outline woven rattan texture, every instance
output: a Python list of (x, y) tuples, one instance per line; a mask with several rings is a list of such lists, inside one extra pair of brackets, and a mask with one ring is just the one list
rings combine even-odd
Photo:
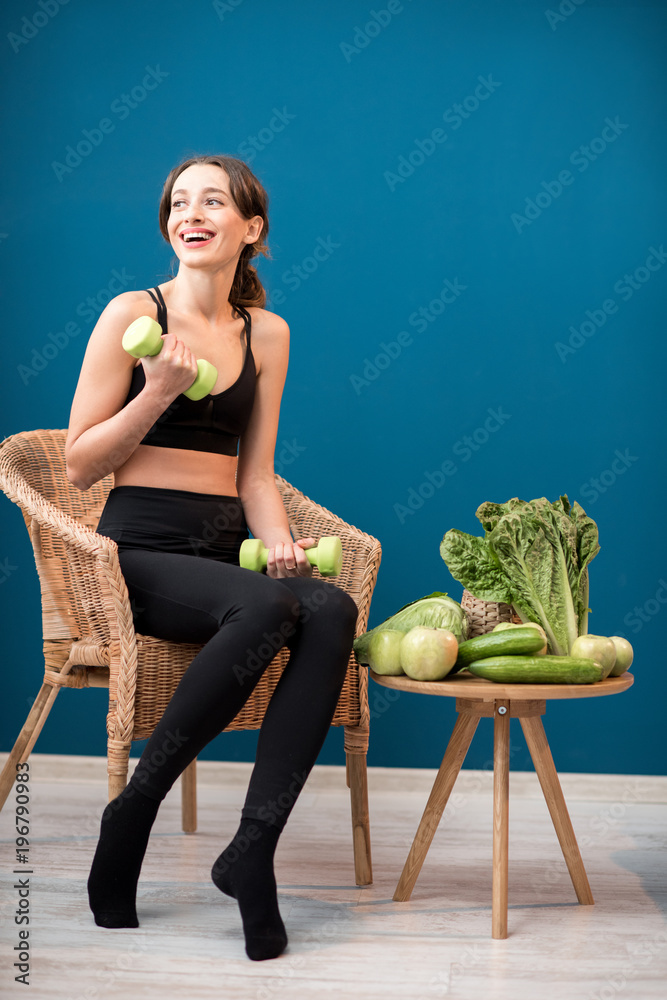
[[(0, 442), (0, 484), (8, 497), (20, 506), (32, 541), (41, 588), (46, 683), (59, 686), (88, 687), (90, 670), (98, 679), (108, 667), (109, 705), (107, 724), (111, 773), (125, 773), (130, 740), (150, 736), (181, 676), (202, 645), (179, 644), (135, 634), (129, 600), (114, 541), (94, 531), (114, 477), (108, 476), (83, 493), (67, 480), (64, 456), (66, 429), (28, 431), (13, 435)], [(381, 559), (381, 543), (303, 495), (283, 478), (275, 476), (294, 537), (340, 535), (343, 547), (343, 568), (335, 583), (354, 598), (359, 611), (356, 634), (366, 631), (371, 599)], [(346, 750), (363, 753), (368, 744), (368, 673), (351, 654), (347, 675), (332, 724), (365, 729), (364, 738), (346, 730)], [(258, 728), (287, 659), (287, 651), (279, 651), (244, 707), (227, 729), (233, 730)]]
[(491, 632), (496, 625), (502, 622), (509, 622), (520, 623), (521, 619), (516, 614), (512, 606), (501, 602), (493, 602), (480, 600), (476, 598), (464, 588), (461, 602), (461, 606), (467, 614), (469, 626), (469, 639), (477, 636)]

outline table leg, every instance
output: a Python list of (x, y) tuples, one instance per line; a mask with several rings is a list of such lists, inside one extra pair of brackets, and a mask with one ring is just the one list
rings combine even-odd
[(411, 894), (447, 802), (479, 722), (479, 717), (468, 714), (459, 714), (457, 719), (406, 862), (393, 897), (394, 901), (408, 901)]
[(592, 905), (594, 901), (556, 770), (541, 719), (537, 718), (521, 718), (521, 723), (526, 740), (559, 841), (579, 903)]
[(494, 703), (494, 790), (493, 815), (492, 938), (503, 939), (508, 937), (507, 919), (508, 897), (508, 845), (509, 789), (510, 702), (497, 699)]

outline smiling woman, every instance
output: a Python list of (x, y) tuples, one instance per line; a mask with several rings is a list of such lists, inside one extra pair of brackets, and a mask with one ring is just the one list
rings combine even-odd
[[(237, 715), (281, 645), (292, 651), (261, 726), (255, 764), (237, 834), (212, 867), (215, 886), (238, 901), (250, 959), (276, 958), (288, 940), (278, 908), (273, 859), (279, 836), (325, 740), (344, 681), (358, 615), (355, 601), (334, 584), (314, 579), (305, 551), (317, 538), (292, 539), (285, 509), (275, 483), (274, 456), (281, 399), (287, 371), (289, 329), (284, 319), (264, 309), (266, 295), (250, 258), (268, 254), (268, 196), (245, 162), (226, 156), (201, 156), (181, 162), (166, 178), (159, 210), (160, 230), (180, 261), (175, 278), (150, 290), (124, 292), (109, 302), (90, 337), (72, 407), (66, 452), (68, 476), (82, 491), (113, 471), (115, 480), (96, 530), (116, 541), (138, 633), (177, 642), (203, 643), (154, 731), (125, 790), (106, 808), (88, 884), (90, 906), (99, 927), (137, 927), (136, 892), (143, 857), (159, 805), (184, 769)], [(160, 325), (162, 340), (159, 353), (136, 360), (121, 346), (126, 327), (147, 314)], [(250, 532), (268, 548), (266, 575), (239, 567), (239, 549)], [(197, 358), (206, 359), (218, 370), (210, 394), (196, 400), (184, 395), (197, 376)], [(213, 538), (206, 528), (226, 514)], [(278, 814), (270, 806), (277, 801), (290, 803)]]

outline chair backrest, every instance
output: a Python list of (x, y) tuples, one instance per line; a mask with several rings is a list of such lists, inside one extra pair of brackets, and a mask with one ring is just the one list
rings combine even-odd
[[(8, 496), (20, 506), (33, 544), (42, 593), (44, 638), (77, 638), (93, 634), (98, 638), (108, 634), (108, 602), (108, 597), (99, 592), (99, 584), (90, 578), (90, 589), (86, 590), (87, 579), (95, 575), (94, 563), (74, 552), (67, 540), (79, 526), (66, 523), (70, 518), (94, 532), (113, 481), (112, 474), (82, 492), (67, 479), (65, 459), (66, 429), (43, 429), (20, 432), (0, 441), (0, 485)], [(366, 630), (372, 593), (380, 561), (380, 546), (378, 540), (360, 531), (308, 498), (280, 476), (275, 477), (295, 538), (339, 534), (343, 545), (343, 567), (335, 583), (352, 596), (359, 609), (357, 635)], [(97, 535), (100, 544), (116, 544)], [(51, 524), (58, 525), (59, 531), (51, 530)]]
[(103, 592), (92, 556), (70, 544), (95, 528), (113, 481), (111, 474), (83, 493), (73, 486), (66, 475), (65, 453), (66, 429), (45, 429), (21, 432), (0, 441), (0, 485), (9, 498), (20, 507), (32, 542), (42, 595), (43, 639), (77, 639), (87, 636), (109, 642), (110, 635), (107, 615), (108, 595)]

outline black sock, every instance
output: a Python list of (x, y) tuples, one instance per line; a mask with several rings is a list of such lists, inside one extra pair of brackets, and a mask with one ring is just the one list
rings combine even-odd
[(238, 900), (242, 918), (248, 957), (254, 960), (262, 960), (276, 957), (283, 952), (287, 944), (287, 935), (278, 908), (276, 883), (273, 865), (275, 850), (282, 830), (260, 820), (243, 818), (233, 839), (214, 864), (211, 874), (214, 884), (224, 893)]
[(88, 883), (89, 903), (97, 925), (108, 928), (139, 927), (136, 911), (136, 893), (139, 876), (151, 829), (160, 805), (160, 801), (149, 798), (139, 791), (130, 782), (119, 796), (107, 805), (102, 816), (100, 837), (92, 865)]

